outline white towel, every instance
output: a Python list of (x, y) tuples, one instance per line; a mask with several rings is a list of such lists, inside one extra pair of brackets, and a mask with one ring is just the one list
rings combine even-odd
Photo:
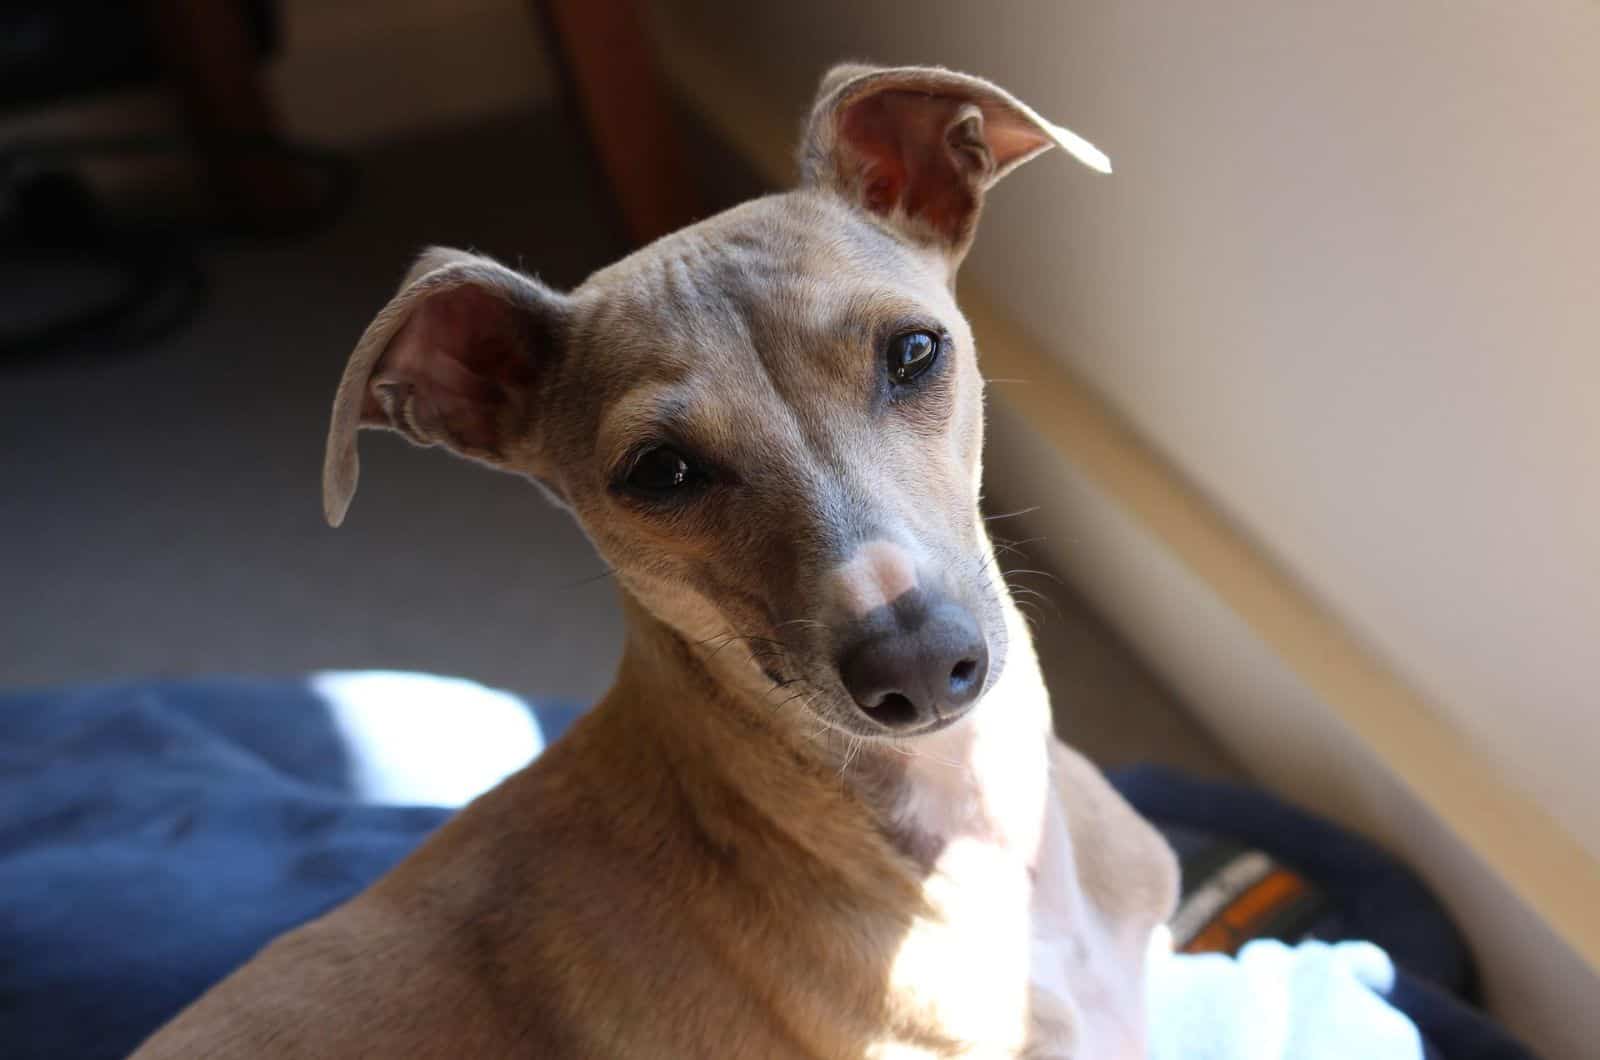
[(1236, 958), (1213, 954), (1183, 955), (1172, 953), (1170, 935), (1162, 929), (1153, 940), (1149, 963), (1149, 1059), (1159, 1060), (1424, 1060), (1424, 1046), (1415, 1024), (1383, 999), (1394, 983), (1394, 967), (1386, 952), (1364, 941), (1340, 943), (1304, 942), (1292, 948), (1274, 940), (1259, 940), (1246, 945)]

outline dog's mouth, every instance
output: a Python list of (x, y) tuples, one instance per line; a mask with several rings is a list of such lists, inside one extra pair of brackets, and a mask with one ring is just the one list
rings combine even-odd
[(981, 703), (981, 698), (962, 708), (938, 714), (930, 719), (918, 717), (907, 707), (897, 708), (904, 712), (893, 719), (885, 719), (863, 710), (845, 697), (840, 697), (840, 701), (825, 708), (816, 703), (813, 709), (819, 720), (831, 730), (841, 735), (873, 743), (902, 744), (927, 737), (952, 727), (968, 719)]
[(930, 722), (908, 729), (896, 729), (876, 734), (878, 738), (898, 743), (931, 735), (951, 727), (968, 718), (977, 708), (978, 700), (956, 712), (943, 715)]

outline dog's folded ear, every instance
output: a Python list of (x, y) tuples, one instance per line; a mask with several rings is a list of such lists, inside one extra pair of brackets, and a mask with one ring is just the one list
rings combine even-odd
[(333, 527), (341, 524), (357, 486), (359, 471), (356, 437), (360, 427), (395, 429), (418, 446), (444, 445), (456, 453), (500, 467), (520, 464), (530, 456), (533, 396), (539, 380), (560, 349), (566, 300), (536, 281), (482, 256), (434, 247), (421, 255), (388, 305), (371, 322), (350, 357), (335, 398), (324, 463), (323, 494), (325, 516)]
[(891, 224), (916, 243), (939, 247), (957, 263), (970, 246), (986, 190), (1018, 165), (1057, 145), (1093, 169), (1110, 172), (1109, 159), (1084, 139), (1052, 123), (1002, 89), (980, 78), (932, 67), (879, 68), (841, 64), (825, 75), (810, 117), (801, 153), (802, 178), (811, 185), (829, 188)]

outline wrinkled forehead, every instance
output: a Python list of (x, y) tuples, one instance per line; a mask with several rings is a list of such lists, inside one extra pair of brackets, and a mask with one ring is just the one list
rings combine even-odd
[(858, 364), (862, 346), (883, 330), (939, 322), (955, 308), (935, 263), (828, 197), (793, 193), (754, 201), (661, 240), (591, 278), (579, 292), (590, 306), (584, 330), (589, 345), (602, 347), (608, 367), (623, 371), (627, 385), (667, 389), (709, 387), (731, 397), (748, 383), (775, 389), (785, 398), (846, 377)]
[[(630, 362), (660, 378), (722, 368), (755, 355), (769, 358), (766, 371), (804, 370), (825, 359), (836, 342), (901, 315), (938, 314), (951, 303), (934, 263), (852, 211), (820, 195), (788, 194), (759, 199), (673, 234), (595, 275), (578, 292), (594, 305), (588, 328), (593, 337), (619, 346)], [(778, 358), (779, 352), (807, 356)]]

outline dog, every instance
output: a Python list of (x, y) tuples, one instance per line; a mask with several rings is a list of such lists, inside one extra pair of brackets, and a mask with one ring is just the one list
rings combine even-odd
[(324, 477), (325, 515), (337, 527), (357, 487), (357, 429), (381, 428), (529, 478), (574, 514), (616, 576), (628, 627), (624, 657), (610, 693), (533, 764), (472, 803), (362, 895), (273, 943), (148, 1040), (136, 1057), (970, 1057), (1131, 1058), (1143, 1056), (1143, 971), (1147, 944), (1176, 901), (1173, 853), (1084, 759), (1058, 741), (1029, 633), (1007, 591), (979, 505), (984, 392), (973, 337), (952, 296), (989, 187), (1017, 166), (1056, 145), (1103, 169), (1104, 157), (988, 81), (942, 69), (839, 66), (825, 77), (805, 130), (798, 188), (748, 202), (655, 242), (562, 294), (482, 256), (427, 250), (354, 348), (334, 402)]

